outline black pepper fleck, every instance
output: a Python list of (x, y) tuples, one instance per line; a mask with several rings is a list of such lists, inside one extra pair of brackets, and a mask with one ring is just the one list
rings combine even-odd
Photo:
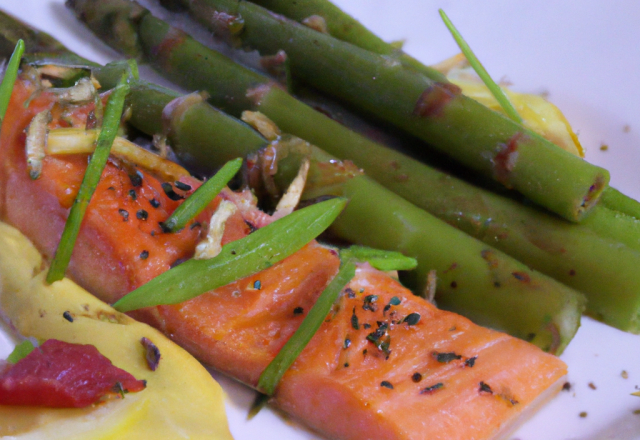
[(351, 318), (351, 325), (353, 329), (358, 330), (359, 330), (359, 321), (357, 316), (355, 312), (355, 308), (354, 306)]
[(261, 290), (261, 281), (259, 280), (255, 280), (253, 284), (253, 288), (257, 290)]
[(465, 366), (469, 367), (473, 367), (475, 364), (476, 359), (477, 361), (477, 356), (473, 356), (475, 357), (468, 358), (465, 362)]
[(345, 349), (349, 348), (351, 344), (351, 340), (349, 338), (345, 338), (343, 345), (343, 349)]
[(64, 319), (68, 321), (69, 322), (74, 322), (74, 318), (73, 317), (69, 311), (65, 311), (63, 314)]
[(148, 366), (150, 370), (155, 371), (159, 364), (161, 356), (160, 351), (156, 345), (152, 341), (145, 337), (143, 337), (140, 341), (143, 346), (145, 350), (145, 357)]
[(445, 385), (441, 382), (440, 382), (425, 388), (420, 391), (420, 394), (431, 394), (437, 390), (443, 387)]
[(383, 387), (390, 389), (394, 389), (393, 385), (388, 381), (385, 380), (380, 383), (380, 386)]
[(174, 183), (175, 187), (179, 189), (184, 191), (188, 191), (192, 189), (193, 188), (189, 185), (180, 181), (175, 181)]
[(422, 374), (418, 372), (416, 372), (411, 376), (411, 380), (415, 383), (419, 383), (422, 379)]
[(149, 252), (147, 250), (143, 250), (140, 254), (140, 259), (145, 260), (149, 257)]
[(172, 185), (169, 183), (165, 182), (161, 184), (162, 188), (165, 193), (171, 200), (175, 201), (183, 199), (184, 197), (178, 194), (174, 191)]
[(138, 170), (134, 173), (129, 175), (130, 180), (133, 187), (139, 187), (141, 186), (143, 181), (142, 175)]
[(137, 195), (134, 189), (130, 189), (132, 190), (129, 190), (129, 196), (130, 196), (132, 200), (136, 200), (137, 199)]
[(457, 354), (454, 352), (445, 352), (441, 353), (437, 352), (433, 352), (432, 354), (436, 360), (440, 363), (448, 363), (454, 360), (458, 360), (462, 358), (462, 356)]
[(149, 201), (152, 207), (154, 208), (158, 208), (160, 206), (160, 202), (154, 198)]
[(295, 308), (294, 309), (293, 314), (296, 315), (302, 314), (304, 311), (303, 307), (297, 307)]
[(403, 322), (405, 322), (410, 326), (412, 326), (418, 324), (420, 320), (421, 316), (419, 313), (411, 313), (404, 318)]
[(479, 384), (479, 392), (483, 393), (483, 392), (491, 394), (493, 394), (493, 390), (491, 389), (489, 385), (482, 381)]
[(148, 219), (148, 213), (146, 210), (142, 209), (141, 209), (137, 211), (136, 214), (137, 219), (145, 221)]
[(119, 209), (118, 212), (122, 217), (124, 222), (128, 221), (129, 215), (128, 211), (127, 211), (124, 209)]
[(374, 311), (374, 313), (377, 309), (377, 307), (375, 304), (376, 300), (377, 302), (378, 296), (376, 295), (368, 295), (364, 297), (364, 302), (362, 308), (365, 310)]

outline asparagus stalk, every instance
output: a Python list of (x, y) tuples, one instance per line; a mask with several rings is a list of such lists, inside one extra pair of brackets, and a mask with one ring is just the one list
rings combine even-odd
[[(138, 41), (141, 46), (141, 54), (157, 67), (170, 66), (170, 78), (188, 85), (196, 77), (201, 77), (208, 81), (220, 77), (225, 79), (210, 87), (215, 102), (237, 113), (240, 100), (249, 108), (258, 109), (267, 115), (285, 132), (289, 132), (320, 146), (339, 158), (352, 160), (379, 181), (412, 202), (455, 224), (442, 213), (449, 212), (469, 212), (469, 217), (499, 217), (509, 234), (520, 245), (508, 246), (504, 245), (503, 249), (524, 248), (519, 254), (525, 263), (542, 271), (549, 270), (556, 274), (556, 267), (562, 267), (567, 274), (573, 270), (579, 275), (566, 277), (566, 283), (578, 285), (590, 296), (599, 297), (604, 292), (590, 287), (589, 281), (577, 282), (584, 275), (592, 273), (591, 268), (598, 264), (586, 263), (585, 270), (577, 268), (582, 262), (566, 259), (564, 253), (552, 252), (557, 246), (544, 239), (545, 233), (540, 233), (533, 237), (512, 218), (519, 218), (517, 213), (522, 207), (515, 203), (471, 186), (361, 137), (296, 100), (276, 86), (264, 83), (266, 79), (252, 71), (241, 68), (226, 58), (199, 45), (187, 36), (148, 14), (142, 14), (135, 23), (129, 23), (130, 28), (139, 26)], [(590, 305), (589, 313), (616, 327), (629, 331), (639, 331), (633, 312), (616, 316), (602, 310), (596, 301)], [(594, 255), (584, 254), (584, 260), (598, 261), (609, 256), (609, 247), (620, 245), (606, 239)], [(449, 198), (438, 198), (436, 192), (423, 190), (438, 185), (444, 178), (457, 196)], [(545, 219), (540, 230), (554, 231), (554, 228), (567, 226), (552, 216), (540, 214), (536, 218)], [(472, 229), (477, 237), (493, 245), (503, 246), (502, 242), (481, 229)], [(226, 89), (227, 78), (235, 78), (245, 87), (245, 92), (233, 99), (238, 84)], [(635, 298), (640, 290), (633, 288), (625, 310), (638, 310)], [(571, 243), (575, 246), (569, 255), (583, 255), (577, 239), (558, 246)], [(588, 223), (576, 230), (575, 234), (585, 233), (585, 241), (591, 238)], [(113, 28), (91, 22), (93, 29), (102, 32), (112, 32)], [(606, 294), (618, 295), (614, 281), (607, 284)], [(493, 203), (478, 204), (479, 195)], [(616, 229), (604, 224), (599, 228), (604, 231)], [(548, 250), (546, 258), (539, 257), (542, 248)], [(611, 279), (612, 273), (605, 271), (602, 279)], [(249, 93), (253, 99), (245, 100), (245, 93)], [(126, 23), (116, 23), (118, 28), (123, 27)], [(529, 253), (538, 257), (528, 259)], [(444, 202), (450, 203), (443, 206), (437, 205)], [(554, 232), (553, 237), (563, 237)], [(539, 211), (529, 208), (534, 213)]]
[(67, 50), (64, 46), (56, 40), (47, 34), (34, 29), (15, 18), (3, 12), (0, 12), (0, 28), (2, 31), (0, 37), (0, 53), (5, 54), (10, 53), (16, 45), (18, 40), (22, 39), (28, 49), (34, 52), (41, 52), (54, 53)]
[[(492, 245), (526, 263), (528, 267), (543, 268), (546, 274), (586, 294), (588, 301), (586, 314), (621, 329), (636, 333), (640, 333), (640, 280), (634, 268), (640, 263), (638, 221), (621, 221), (618, 213), (599, 207), (594, 215), (585, 220), (585, 224), (571, 224), (534, 208), (520, 205), (514, 201), (474, 187), (442, 174), (440, 179), (432, 179), (428, 192), (415, 187), (414, 194), (423, 194), (439, 218), (482, 241), (487, 245)], [(352, 201), (332, 228), (342, 238), (369, 246), (400, 251), (416, 258), (420, 262), (418, 270), (412, 274), (413, 281), (426, 279), (425, 267), (437, 267), (439, 280), (436, 296), (439, 305), (484, 323), (479, 305), (459, 290), (462, 284), (451, 275), (451, 267), (457, 267), (453, 260), (468, 257), (469, 253), (455, 253), (444, 244), (460, 243), (458, 239), (436, 225), (429, 223), (429, 227), (422, 229), (419, 225), (429, 221), (415, 211), (413, 205), (399, 197), (394, 198), (370, 182), (360, 184), (350, 181), (337, 188), (335, 184), (326, 186), (329, 193), (346, 197)], [(278, 178), (282, 187), (295, 175), (296, 167), (278, 163)], [(333, 176), (326, 168), (333, 158), (314, 153), (316, 161), (325, 162), (325, 166), (312, 163), (312, 169), (319, 169)], [(318, 197), (322, 192), (323, 184), (312, 181), (305, 191), (308, 197)], [(623, 246), (614, 236), (621, 233), (630, 234), (636, 246)], [(464, 244), (466, 250), (473, 249), (473, 244)], [(619, 232), (605, 234), (606, 230), (615, 230)], [(438, 244), (439, 237), (443, 237), (443, 242)]]
[(327, 0), (299, 0), (295, 1), (285, 0), (256, 0), (252, 2), (316, 30), (321, 30), (315, 24), (318, 16), (326, 27), (326, 32), (333, 37), (378, 54), (390, 56), (398, 59), (403, 65), (416, 70), (435, 81), (445, 81), (444, 76), (436, 70), (426, 66), (406, 53), (396, 45), (387, 43), (365, 27), (358, 21)]
[[(262, 6), (272, 11), (304, 24), (305, 20), (313, 16), (318, 16), (323, 18), (326, 24), (328, 33), (336, 38), (372, 52), (382, 55), (399, 55), (399, 60), (405, 65), (417, 70), (426, 76), (437, 81), (443, 81), (437, 77), (439, 72), (423, 64), (405, 53), (400, 51), (393, 45), (385, 42), (355, 19), (343, 11), (328, 0), (298, 0), (294, 2), (287, 0), (253, 0), (252, 2)], [(610, 209), (640, 219), (640, 203), (630, 197), (625, 195), (616, 189), (609, 186), (603, 190), (600, 202)]]
[[(268, 55), (284, 50), (287, 54), (292, 75), (327, 93), (347, 102), (368, 113), (379, 117), (414, 135), (471, 168), (502, 183), (507, 187), (516, 189), (535, 202), (572, 221), (579, 221), (596, 201), (608, 182), (608, 172), (557, 148), (540, 136), (461, 94), (459, 88), (451, 84), (435, 81), (411, 69), (405, 69), (398, 63), (276, 15), (255, 4), (233, 0), (185, 0), (192, 16), (222, 36), (241, 41), (244, 46)], [(242, 31), (230, 31), (219, 19), (222, 15), (242, 18)]]
[(618, 190), (609, 186), (603, 193), (601, 200), (601, 203), (608, 208), (640, 220), (640, 203), (634, 199), (622, 193)]

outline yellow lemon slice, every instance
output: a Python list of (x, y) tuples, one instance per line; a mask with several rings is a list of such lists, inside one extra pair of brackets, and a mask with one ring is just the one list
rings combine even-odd
[[(154, 329), (114, 310), (68, 279), (49, 285), (45, 283), (46, 270), (41, 256), (26, 237), (13, 227), (0, 222), (0, 308), (22, 335), (42, 339), (57, 339), (71, 343), (92, 344), (116, 366), (147, 382), (147, 388), (141, 392), (128, 394), (124, 398), (82, 409), (53, 409), (0, 406), (0, 438), (23, 439), (161, 439), (231, 439), (225, 413), (223, 391), (203, 366), (190, 355)], [(159, 350), (161, 356), (157, 370), (151, 371), (146, 361), (142, 338), (148, 338)], [(65, 311), (72, 315), (73, 323), (63, 317)]]

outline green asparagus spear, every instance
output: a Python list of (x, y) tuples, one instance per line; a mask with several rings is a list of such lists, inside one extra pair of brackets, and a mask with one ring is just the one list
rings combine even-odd
[[(294, 20), (316, 30), (323, 31), (321, 27), (326, 25), (326, 32), (336, 38), (380, 55), (387, 55), (398, 59), (403, 65), (415, 69), (426, 76), (436, 81), (445, 81), (444, 76), (436, 70), (424, 65), (414, 58), (404, 52), (396, 45), (387, 43), (370, 31), (358, 21), (327, 0), (254, 0), (253, 2), (265, 8)], [(173, 3), (182, 3), (182, 0), (172, 0)]]
[[(283, 131), (292, 133), (324, 148), (337, 157), (352, 160), (381, 182), (411, 201), (427, 209), (432, 201), (422, 200), (435, 192), (423, 190), (436, 184), (440, 179), (448, 179), (456, 194), (454, 200), (462, 205), (434, 209), (432, 213), (463, 211), (474, 217), (473, 210), (478, 208), (477, 195), (486, 193), (462, 182), (363, 138), (292, 98), (278, 87), (264, 84), (251, 89), (252, 85), (259, 80), (259, 75), (241, 68), (214, 52), (205, 51), (185, 35), (149, 15), (140, 18), (140, 43), (147, 46), (147, 55), (156, 54), (149, 62), (173, 66), (170, 77), (180, 79), (181, 70), (174, 67), (179, 64), (188, 68), (188, 78), (182, 78), (183, 84), (198, 76), (210, 79), (220, 76), (238, 78), (252, 94), (253, 100), (249, 102), (273, 119)], [(627, 331), (638, 331), (634, 319), (610, 319), (608, 315), (594, 308), (590, 313), (599, 316), (607, 322)], [(519, 210), (520, 206), (514, 203), (508, 203), (506, 208), (487, 206), (488, 216), (492, 215), (492, 210), (505, 209), (506, 229), (518, 226), (516, 222), (509, 223), (509, 218), (518, 216), (509, 214), (509, 209)], [(217, 102), (228, 108), (235, 102), (225, 99), (233, 94), (225, 94), (225, 82), (220, 82), (212, 92), (217, 94)], [(537, 240), (533, 241), (524, 233), (514, 233), (513, 237), (524, 237), (520, 242), (525, 249), (532, 249), (537, 253), (541, 244)], [(185, 62), (187, 54), (196, 49), (200, 50), (194, 57), (202, 62)], [(550, 259), (548, 265), (553, 268), (563, 255), (550, 253), (556, 260)], [(549, 220), (546, 227), (553, 229), (556, 221), (552, 216), (541, 216)], [(605, 256), (607, 251), (604, 245), (597, 257), (593, 255), (594, 262)], [(629, 306), (622, 309), (636, 310), (634, 299), (629, 298)], [(94, 29), (109, 32), (112, 28), (94, 25)], [(485, 233), (477, 237), (489, 242), (493, 239)], [(603, 295), (598, 290), (588, 289), (589, 295)], [(607, 287), (615, 295), (614, 282)], [(575, 269), (579, 274), (590, 273), (590, 268), (585, 271)], [(548, 249), (553, 249), (552, 244), (543, 245)], [(567, 282), (573, 283), (575, 278), (571, 277)], [(574, 251), (578, 254), (582, 251), (578, 248)], [(499, 239), (496, 244), (501, 245)]]
[(0, 12), (0, 28), (2, 31), (0, 37), (0, 53), (5, 54), (10, 53), (16, 45), (21, 38), (30, 52), (41, 52), (54, 53), (67, 50), (64, 46), (56, 40), (47, 34), (34, 29), (15, 18), (3, 12)]
[[(587, 314), (623, 330), (640, 333), (640, 280), (634, 268), (640, 263), (639, 224), (631, 219), (622, 219), (613, 212), (600, 207), (582, 224), (572, 224), (532, 207), (523, 206), (512, 200), (472, 186), (450, 176), (442, 174), (429, 180), (429, 186), (406, 185), (414, 191), (405, 193), (427, 204), (431, 213), (457, 228), (537, 269), (587, 295)], [(330, 194), (348, 197), (351, 201), (345, 212), (332, 227), (342, 238), (374, 247), (401, 251), (418, 259), (419, 266), (413, 277), (423, 285), (426, 278), (425, 268), (435, 267), (434, 259), (448, 254), (444, 245), (427, 244), (425, 240), (439, 240), (429, 235), (445, 236), (447, 231), (440, 231), (432, 225), (424, 230), (408, 221), (411, 204), (400, 198), (396, 201), (372, 184), (363, 184), (356, 194), (369, 200), (361, 201), (348, 189), (356, 183), (342, 183), (341, 187), (327, 186), (324, 190)], [(440, 283), (449, 266), (438, 260), (439, 285), (436, 297), (439, 305), (469, 316), (479, 318), (466, 308), (468, 297), (447, 296), (447, 289), (460, 293), (460, 283), (454, 279)], [(283, 188), (295, 174), (296, 166), (287, 166), (286, 159), (278, 165), (280, 184)], [(323, 183), (316, 183), (310, 170), (311, 180), (305, 190), (307, 197), (316, 197), (322, 194)], [(617, 234), (628, 234), (626, 241), (636, 243), (625, 246), (618, 239)], [(411, 175), (410, 180), (420, 175), (417, 169), (403, 169)], [(314, 154), (318, 161), (330, 162), (333, 158)], [(451, 258), (461, 258), (468, 253), (451, 253)], [(325, 165), (315, 167), (331, 175)], [(397, 165), (412, 164), (410, 159)], [(458, 240), (447, 236), (452, 244)], [(413, 255), (420, 250), (426, 254)], [(360, 206), (362, 211), (353, 211)], [(463, 247), (468, 251), (470, 244)]]
[[(252, 2), (262, 6), (270, 10), (302, 23), (308, 17), (317, 16), (322, 17), (326, 23), (328, 33), (333, 37), (378, 54), (383, 55), (393, 55), (399, 51), (394, 45), (385, 42), (365, 27), (358, 21), (343, 11), (328, 0), (298, 0), (293, 2), (288, 0), (253, 0)], [(630, 197), (611, 187), (607, 187), (603, 190), (601, 201), (606, 207), (634, 217), (640, 220), (640, 203)], [(440, 73), (406, 54), (401, 52), (399, 58), (402, 63), (437, 81), (443, 81), (438, 77)], [(175, 2), (183, 2), (183, 0), (171, 0)]]
[(618, 211), (634, 218), (640, 220), (640, 203), (637, 201), (622, 193), (618, 190), (609, 186), (603, 193), (601, 199), (601, 204), (612, 210)]
[[(418, 137), (473, 169), (519, 191), (532, 200), (572, 221), (579, 221), (596, 201), (608, 182), (608, 172), (557, 148), (539, 135), (490, 110), (461, 94), (458, 87), (448, 83), (434, 81), (411, 69), (404, 69), (400, 63), (345, 43), (274, 14), (252, 3), (233, 0), (185, 0), (194, 18), (209, 26), (211, 30), (267, 55), (284, 50), (287, 54), (292, 75), (323, 91), (387, 121)], [(224, 14), (242, 18), (242, 31), (230, 32), (218, 18)]]

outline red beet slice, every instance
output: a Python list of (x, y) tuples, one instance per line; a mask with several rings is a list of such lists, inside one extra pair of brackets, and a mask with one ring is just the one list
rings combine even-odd
[(11, 405), (58, 407), (85, 407), (97, 402), (104, 396), (116, 393), (141, 391), (146, 385), (145, 381), (137, 379), (127, 372), (115, 366), (92, 345), (73, 344), (57, 340), (50, 339), (0, 375), (0, 405)]

